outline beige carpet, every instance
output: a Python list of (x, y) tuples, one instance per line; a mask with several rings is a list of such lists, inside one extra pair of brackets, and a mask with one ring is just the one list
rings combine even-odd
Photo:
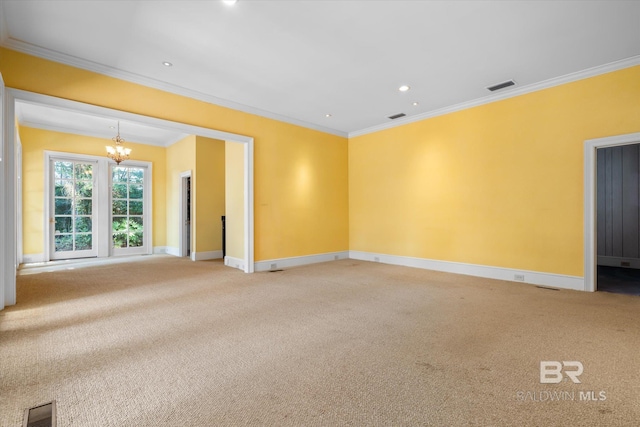
[[(264, 425), (281, 426), (637, 426), (640, 422), (640, 297), (541, 289), (534, 286), (348, 260), (250, 275), (223, 266), (220, 262), (194, 262), (167, 256), (152, 256), (140, 261), (18, 276), (18, 305), (0, 312), (0, 426), (20, 427), (24, 409), (56, 399), (59, 426), (220, 426)], [(579, 383), (540, 384), (540, 361), (580, 361), (585, 367)], [(607, 400), (583, 400), (593, 392)]]

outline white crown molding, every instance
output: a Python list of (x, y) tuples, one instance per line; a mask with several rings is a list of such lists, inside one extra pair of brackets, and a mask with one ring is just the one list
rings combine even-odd
[(393, 123), (385, 123), (360, 130), (348, 133), (349, 138), (355, 137), (397, 127), (435, 117), (494, 102), (561, 85), (634, 66), (640, 65), (640, 55), (632, 57), (561, 76), (536, 83), (520, 87), (514, 87), (503, 92), (499, 93), (435, 110), (416, 115), (394, 120)]
[(115, 78), (168, 92), (220, 106), (267, 118), (347, 138), (347, 133), (342, 131), (299, 120), (293, 118), (235, 102), (176, 85), (164, 82), (137, 74), (121, 70), (51, 50), (10, 38), (6, 33), (6, 25), (0, 22), (0, 45), (5, 48), (82, 69)]

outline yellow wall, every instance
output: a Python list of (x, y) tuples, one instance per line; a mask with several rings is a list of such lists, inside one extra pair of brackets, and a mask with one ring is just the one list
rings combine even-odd
[[(196, 137), (191, 135), (170, 146), (166, 150), (166, 190), (167, 246), (175, 248), (179, 248), (179, 235), (181, 227), (179, 219), (181, 204), (180, 197), (181, 173), (190, 171), (192, 175), (192, 194), (196, 191), (193, 189), (194, 179), (196, 144)], [(194, 226), (193, 215), (195, 203), (192, 196), (192, 231)], [(192, 232), (191, 250), (193, 250), (194, 237), (195, 233)]]
[(634, 67), (497, 102), (350, 139), (349, 143), (350, 249), (354, 250), (581, 276), (583, 272), (583, 146), (585, 140), (640, 131), (640, 67)]
[[(255, 137), (255, 261), (347, 250), (348, 249), (581, 276), (583, 268), (583, 173), (583, 140), (640, 131), (640, 67), (634, 67), (375, 133), (347, 139), (221, 107), (0, 48), (0, 70), (7, 86), (102, 106)], [(168, 224), (157, 206), (176, 206), (156, 194), (161, 187), (163, 197), (174, 194), (154, 182), (154, 245), (177, 245), (177, 234), (164, 238), (160, 224)], [(67, 140), (46, 142), (46, 149), (77, 152), (80, 143)], [(35, 202), (42, 179), (25, 190), (25, 216)], [(105, 144), (101, 141), (94, 151), (102, 153)], [(135, 146), (134, 153), (154, 147)], [(25, 161), (25, 169), (32, 167), (31, 161)]]
[[(0, 71), (7, 87), (19, 89), (173, 121), (254, 137), (254, 173), (255, 261), (348, 250), (348, 212), (347, 163), (348, 149), (347, 139), (211, 104), (72, 67), (6, 49), (0, 47)], [(174, 243), (167, 238), (168, 246)]]
[(245, 257), (244, 242), (244, 144), (230, 142), (226, 142), (225, 156), (226, 160), (225, 180), (226, 184), (226, 218), (225, 222), (226, 230), (226, 256), (241, 259)]
[[(36, 129), (22, 126), (19, 128), (23, 154), (23, 250), (25, 254), (42, 254), (44, 250), (44, 180), (44, 150), (52, 151), (100, 156), (105, 156), (105, 146), (114, 144), (111, 140)], [(166, 235), (165, 200), (165, 181), (164, 177), (165, 163), (165, 148), (127, 142), (126, 146), (132, 149), (132, 159), (151, 162), (153, 166), (153, 192), (152, 196), (153, 212), (153, 246), (165, 246)]]
[(196, 163), (194, 184), (195, 204), (195, 240), (194, 245), (196, 252), (222, 251), (222, 231), (221, 216), (225, 214), (225, 141), (196, 136)]

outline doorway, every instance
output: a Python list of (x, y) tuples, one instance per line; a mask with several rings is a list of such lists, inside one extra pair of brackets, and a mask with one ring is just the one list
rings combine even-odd
[(597, 227), (597, 290), (607, 292), (640, 295), (640, 144), (628, 144), (611, 147), (602, 147), (597, 149), (596, 159)]
[(97, 228), (95, 211), (96, 199), (96, 191), (94, 191), (97, 173), (97, 162), (83, 161), (77, 161), (70, 159), (50, 158), (50, 165), (50, 214), (50, 260), (97, 257), (97, 247), (95, 243), (94, 232)]
[[(618, 155), (622, 156), (622, 150), (631, 152), (634, 149), (624, 149), (624, 147), (640, 143), (640, 133), (631, 134), (586, 140), (584, 146), (584, 291), (606, 290), (599, 288), (598, 279), (598, 271), (599, 253), (602, 254), (602, 248), (613, 243), (613, 233), (608, 238), (599, 228), (610, 226), (610, 230), (624, 237), (623, 219), (619, 217), (607, 225), (602, 217), (606, 214), (607, 204), (598, 206), (598, 197), (602, 199), (608, 197), (603, 192), (605, 188), (602, 184), (605, 177), (599, 175), (598, 162), (603, 163), (607, 152), (602, 150), (613, 147), (621, 147)], [(616, 257), (618, 263), (617, 267), (623, 267), (627, 273), (631, 273), (630, 267), (636, 263), (632, 258)], [(630, 247), (634, 245), (633, 241), (626, 238), (623, 244)], [(629, 213), (625, 223), (633, 222), (633, 214)], [(600, 262), (607, 262), (606, 252), (604, 256), (600, 255)], [(606, 168), (601, 168), (600, 174), (613, 173), (612, 171), (607, 172)], [(622, 197), (622, 190), (618, 190), (618, 198)], [(621, 174), (618, 174), (617, 180), (621, 180)], [(601, 273), (607, 273), (602, 269)], [(614, 197), (613, 192), (610, 197)]]
[(192, 206), (191, 199), (191, 171), (180, 173), (180, 192), (179, 197), (180, 201), (179, 226), (180, 232), (179, 237), (180, 257), (191, 257), (191, 250), (192, 246), (191, 231)]

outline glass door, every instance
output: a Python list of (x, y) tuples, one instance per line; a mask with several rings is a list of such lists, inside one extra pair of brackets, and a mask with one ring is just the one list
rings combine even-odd
[(112, 209), (111, 222), (113, 255), (136, 254), (147, 253), (145, 234), (146, 230), (145, 217), (147, 209), (145, 205), (145, 174), (146, 168), (138, 167), (117, 166), (113, 165), (111, 169), (111, 205)]
[(64, 259), (88, 257), (97, 257), (96, 243), (94, 238), (95, 222), (94, 214), (95, 196), (94, 192), (95, 180), (94, 171), (96, 166), (95, 162), (60, 160), (53, 159), (51, 167), (53, 178), (51, 211), (54, 216), (49, 220), (52, 224), (51, 253), (51, 259)]

